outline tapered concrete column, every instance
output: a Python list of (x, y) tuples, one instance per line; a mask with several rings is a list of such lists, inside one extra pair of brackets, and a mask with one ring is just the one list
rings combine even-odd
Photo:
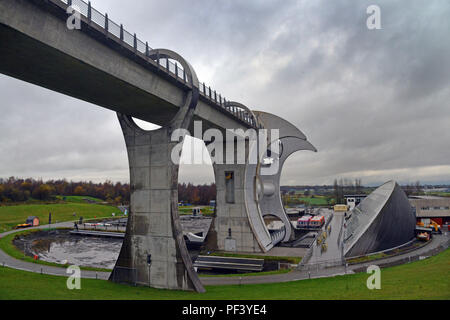
[[(184, 239), (178, 212), (178, 178), (179, 164), (173, 161), (172, 153), (177, 154), (182, 150), (176, 149), (187, 134), (183, 129), (187, 129), (191, 124), (196, 104), (198, 100), (198, 82), (189, 65), (179, 56), (175, 56), (173, 52), (158, 50), (150, 53), (163, 57), (169, 55), (182, 63), (185, 71), (189, 72), (188, 77), (193, 88), (186, 96), (185, 102), (176, 116), (166, 127), (153, 131), (146, 131), (137, 126), (131, 117), (118, 113), (118, 118), (122, 128), (127, 148), (130, 168), (130, 177), (131, 199), (129, 217), (125, 238), (115, 267), (110, 277), (111, 281), (133, 283), (157, 288), (205, 291), (193, 267)], [(178, 141), (172, 141), (172, 135), (177, 128), (182, 130), (177, 136)]]

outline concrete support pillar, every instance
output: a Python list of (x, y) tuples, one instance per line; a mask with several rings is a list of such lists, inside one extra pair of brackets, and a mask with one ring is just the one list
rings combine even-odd
[[(213, 164), (216, 183), (217, 196), (216, 197), (216, 215), (213, 227), (216, 235), (217, 250), (236, 252), (263, 252), (260, 247), (249, 222), (245, 197), (245, 184), (247, 164)], [(229, 195), (231, 191), (234, 195)]]
[[(111, 281), (130, 283), (158, 288), (186, 290), (205, 291), (192, 265), (191, 259), (185, 243), (178, 213), (178, 179), (179, 163), (173, 161), (172, 152), (176, 153), (182, 151), (179, 147), (187, 132), (186, 129), (191, 125), (196, 104), (198, 100), (198, 86), (189, 65), (178, 56), (171, 52), (160, 50), (150, 52), (150, 56), (157, 55), (167, 57), (175, 57), (183, 63), (184, 70), (189, 71), (189, 83), (194, 84), (192, 90), (186, 96), (185, 102), (175, 117), (166, 127), (153, 131), (146, 131), (137, 126), (129, 115), (118, 114), (118, 118), (123, 131), (129, 157), (131, 200), (126, 235), (115, 267), (110, 277)], [(172, 135), (176, 129), (181, 129), (177, 135), (177, 141), (172, 141)]]

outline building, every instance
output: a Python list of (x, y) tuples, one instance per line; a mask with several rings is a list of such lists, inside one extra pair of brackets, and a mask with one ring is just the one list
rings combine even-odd
[(344, 253), (346, 257), (353, 257), (381, 251), (402, 245), (413, 239), (415, 234), (416, 219), (412, 208), (405, 193), (395, 181), (389, 181), (378, 188), (360, 202), (361, 203), (353, 209), (346, 219), (344, 233)]
[(352, 195), (344, 195), (344, 197), (346, 201), (346, 203), (350, 210), (354, 209), (355, 207), (359, 205), (359, 204), (363, 199), (367, 197), (367, 195), (365, 194), (356, 194)]
[(346, 205), (337, 204), (336, 206), (335, 204), (333, 208), (335, 212), (345, 212), (349, 210), (349, 207)]
[(413, 196), (409, 200), (416, 213), (417, 222), (421, 221), (428, 225), (430, 219), (435, 222), (440, 225), (446, 224), (450, 224), (450, 197), (419, 196)]
[(40, 222), (39, 218), (35, 216), (31, 216), (27, 218), (26, 223), (27, 224), (29, 224), (34, 227), (35, 226), (39, 226)]

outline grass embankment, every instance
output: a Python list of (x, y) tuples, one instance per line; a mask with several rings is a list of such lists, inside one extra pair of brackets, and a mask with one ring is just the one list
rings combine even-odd
[(40, 204), (26, 205), (4, 206), (0, 207), (0, 233), (11, 230), (18, 224), (22, 224), (26, 222), (27, 217), (32, 216), (38, 216), (41, 224), (48, 224), (49, 212), (52, 212), (52, 223), (78, 220), (81, 216), (85, 219), (91, 219), (95, 217), (99, 218), (104, 217), (111, 217), (113, 212), (117, 214), (121, 211), (116, 207), (105, 205), (81, 203), (72, 203), (58, 204)]
[(447, 250), (437, 256), (409, 264), (382, 269), (381, 274), (381, 290), (369, 290), (366, 285), (368, 274), (364, 273), (326, 278), (315, 279), (283, 283), (269, 284), (217, 286), (207, 286), (205, 295), (189, 292), (162, 290), (143, 287), (136, 287), (116, 284), (108, 281), (83, 279), (81, 283), (81, 290), (68, 290), (66, 286), (67, 278), (37, 274), (0, 267), (0, 299), (106, 299), (128, 299), (132, 300), (145, 299), (185, 299), (209, 299), (214, 300), (241, 299), (256, 300), (271, 299), (285, 299), (289, 300), (308, 299), (414, 299), (450, 299), (449, 281), (450, 277), (450, 251)]
[(387, 253), (382, 252), (380, 253), (354, 258), (350, 258), (346, 260), (349, 264), (356, 264), (371, 261), (393, 256), (404, 253), (413, 249), (415, 250), (427, 244), (426, 242), (422, 242), (422, 243), (418, 242), (420, 243), (414, 243), (412, 246), (405, 249), (396, 249)]
[(379, 254), (375, 254), (361, 257), (356, 258), (352, 258), (345, 260), (350, 264), (354, 264), (366, 262), (380, 259), (390, 256), (384, 253), (377, 253)]
[[(34, 232), (38, 232), (43, 230), (27, 230), (22, 232), (8, 235), (5, 237), (0, 239), (0, 249), (10, 256), (16, 259), (24, 261), (38, 264), (42, 265), (58, 267), (67, 268), (71, 264), (61, 264), (49, 262), (41, 260), (34, 260), (32, 257), (24, 255), (24, 253), (13, 244), (14, 239), (19, 236), (26, 236)], [(95, 271), (104, 272), (110, 272), (110, 269), (99, 268), (87, 267), (81, 266), (80, 268), (83, 270)]]

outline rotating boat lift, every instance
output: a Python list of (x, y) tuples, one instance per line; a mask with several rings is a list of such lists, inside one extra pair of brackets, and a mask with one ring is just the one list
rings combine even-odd
[[(286, 120), (266, 112), (252, 111), (243, 105), (235, 102), (229, 102), (228, 107), (238, 108), (253, 118), (259, 129), (265, 130), (276, 129), (280, 133), (275, 137), (268, 136), (268, 151), (259, 155), (256, 164), (249, 161), (253, 150), (249, 150), (245, 164), (213, 164), (217, 191), (216, 206), (216, 216), (211, 233), (213, 244), (210, 240), (208, 245), (218, 250), (241, 252), (267, 252), (280, 242), (286, 242), (293, 239), (294, 233), (293, 227), (285, 212), (280, 193), (280, 179), (283, 166), (287, 158), (294, 153), (301, 150), (317, 151), (300, 130)], [(278, 232), (270, 233), (265, 225), (264, 217), (270, 215), (278, 218), (284, 223), (284, 228)], [(233, 179), (231, 188), (226, 186), (230, 184), (229, 179)], [(271, 147), (277, 143), (277, 148)], [(235, 193), (230, 196), (230, 192)], [(278, 152), (270, 151), (273, 149)]]

